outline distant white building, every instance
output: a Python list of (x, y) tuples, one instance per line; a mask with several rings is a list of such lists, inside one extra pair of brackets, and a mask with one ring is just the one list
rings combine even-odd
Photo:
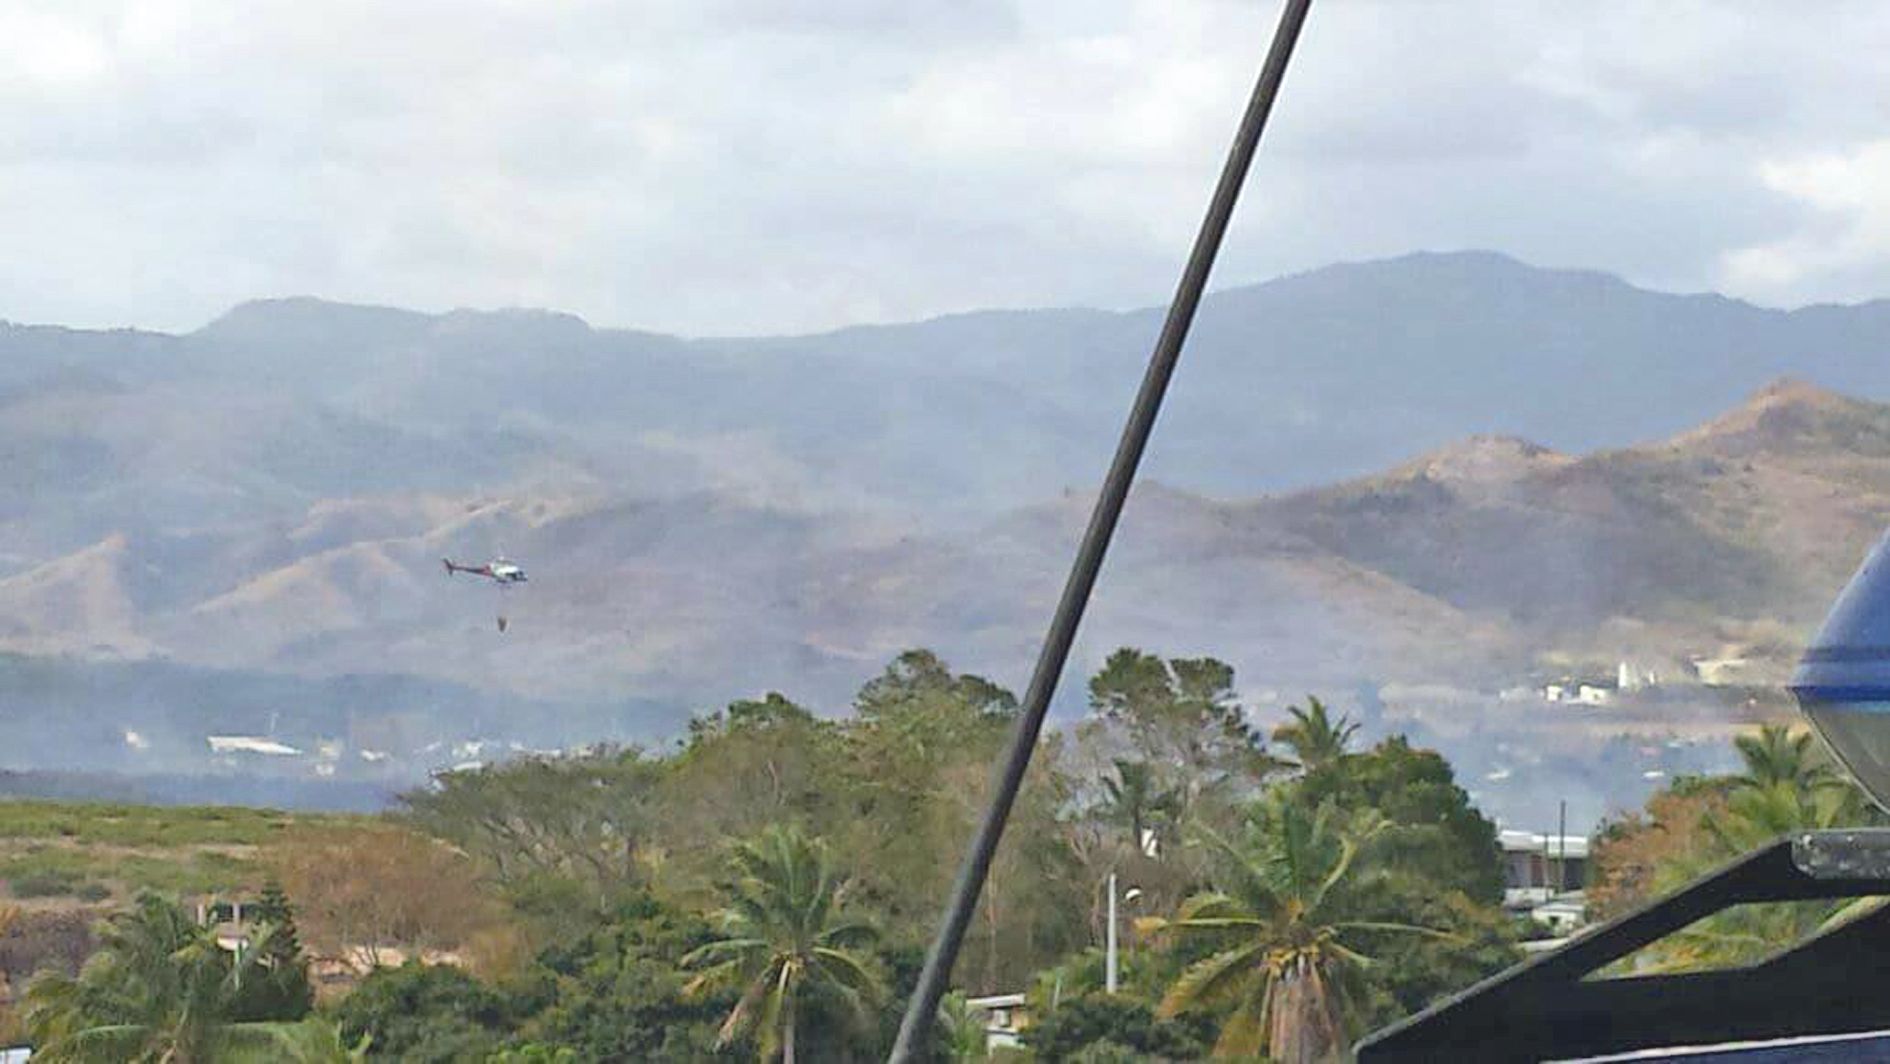
[(1749, 669), (1750, 661), (1743, 657), (1730, 655), (1714, 658), (1698, 658), (1691, 661), (1699, 682), (1708, 686), (1725, 686), (1736, 685), (1751, 680)]
[(249, 736), (213, 736), (207, 736), (207, 741), (212, 752), (216, 754), (247, 753), (268, 756), (300, 756), (302, 751), (273, 739)]
[[(1499, 843), (1503, 851), (1505, 878), (1504, 906), (1512, 911), (1534, 913), (1540, 907), (1564, 903), (1580, 906), (1585, 902), (1584, 892), (1589, 869), (1589, 845), (1587, 837), (1546, 835), (1522, 831), (1504, 830), (1499, 833)], [(1548, 923), (1564, 910), (1557, 909), (1537, 917)]]
[(1591, 681), (1580, 681), (1565, 680), (1558, 682), (1545, 684), (1542, 689), (1542, 700), (1549, 703), (1577, 704), (1598, 706), (1612, 703), (1616, 695), (1616, 689), (1611, 682), (1599, 680)]
[(1619, 691), (1624, 692), (1638, 691), (1659, 686), (1662, 682), (1662, 675), (1654, 668), (1644, 668), (1635, 663), (1624, 660), (1619, 663), (1617, 670), (1616, 686)]

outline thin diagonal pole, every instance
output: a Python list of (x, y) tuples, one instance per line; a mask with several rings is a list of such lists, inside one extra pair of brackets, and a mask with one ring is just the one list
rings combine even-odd
[(961, 867), (953, 893), (905, 1013), (889, 1061), (893, 1064), (913, 1064), (928, 1037), (967, 927), (1034, 749), (1080, 622), (1239, 195), (1312, 0), (1287, 0), (1272, 42), (1161, 331), (1030, 680), (1007, 757), (997, 775), (990, 804)]

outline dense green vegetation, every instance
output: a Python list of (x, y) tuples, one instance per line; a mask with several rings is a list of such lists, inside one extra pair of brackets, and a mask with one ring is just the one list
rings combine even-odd
[[(11, 810), (23, 842), (76, 849), (79, 838), (137, 849), (159, 839), (196, 855), (241, 850), (245, 876), (280, 878), (298, 949), (323, 959), (314, 1021), (292, 1007), (263, 1014), (213, 993), (187, 1031), (153, 998), (141, 1060), (186, 1043), (223, 1060), (257, 1023), (292, 1026), (327, 1052), (394, 1060), (869, 1060), (884, 1056), (1018, 704), (1009, 691), (913, 650), (861, 689), (848, 717), (826, 720), (776, 693), (697, 718), (671, 750), (606, 749), (453, 773), (407, 795), (395, 817), (294, 819), (275, 814), (191, 812)], [(1238, 703), (1232, 668), (1211, 659), (1168, 659), (1125, 648), (1089, 681), (1090, 715), (1046, 742), (1031, 770), (954, 974), (962, 995), (1025, 991), (1033, 1017), (1023, 1053), (1045, 1060), (1178, 1059), (1218, 1052), (1296, 1061), (1326, 1059), (1360, 1033), (1515, 960), (1515, 930), (1502, 912), (1495, 828), (1471, 806), (1444, 759), (1395, 739), (1362, 749), (1352, 723), (1310, 700), (1269, 740)], [(110, 985), (131, 967), (95, 960), (75, 981), (45, 980), (29, 1026), (49, 1043), (117, 1013), (95, 1014), (63, 985)], [(982, 1034), (958, 995), (940, 1015), (933, 1049), (940, 1059), (981, 1059)], [(1123, 891), (1121, 990), (1103, 994), (1105, 884), (1112, 873)], [(162, 975), (181, 995), (229, 968)], [(166, 893), (190, 893), (176, 867), (156, 878)], [(115, 919), (157, 919), (154, 895)]]
[[(1886, 818), (1840, 770), (1807, 730), (1770, 725), (1735, 742), (1743, 770), (1731, 776), (1681, 779), (1650, 799), (1645, 810), (1602, 827), (1595, 855), (1596, 879), (1590, 903), (1597, 915), (1612, 916), (1676, 888), (1742, 854), (1796, 831), (1883, 824)], [(1775, 902), (1736, 906), (1699, 921), (1617, 963), (1619, 974), (1699, 971), (1757, 962), (1834, 924), (1881, 906), (1883, 899), (1869, 898), (1856, 901)]]
[(180, 1064), (217, 1060), (329, 1062), (349, 1059), (330, 1022), (310, 1016), (312, 996), (292, 919), (282, 910), (256, 933), (247, 951), (233, 952), (220, 946), (212, 929), (202, 925), (179, 904), (147, 892), (103, 924), (100, 947), (75, 978), (48, 971), (35, 979), (27, 995), (26, 1024), (38, 1059), (54, 1064), (88, 1064), (99, 1061), (162, 1061)]
[[(392, 817), (305, 817), (260, 810), (0, 802), (0, 869), (20, 907), (94, 899), (112, 907), (82, 968), (42, 972), (18, 1004), (23, 1032), (49, 1061), (311, 1061), (872, 1060), (884, 1055), (1017, 704), (1009, 691), (913, 650), (860, 690), (849, 717), (826, 720), (776, 693), (697, 718), (672, 750), (603, 749), (449, 774), (410, 794)], [(1125, 648), (1089, 680), (1090, 715), (1046, 742), (1018, 805), (933, 1035), (936, 1060), (984, 1060), (983, 1030), (967, 995), (1024, 992), (1031, 1022), (1011, 1057), (1055, 1061), (1221, 1058), (1308, 1062), (1341, 1058), (1353, 1038), (1517, 960), (1519, 927), (1503, 911), (1495, 827), (1472, 806), (1445, 759), (1395, 736), (1362, 749), (1354, 723), (1312, 698), (1265, 736), (1237, 702), (1233, 670), (1213, 659), (1168, 659)], [(1682, 779), (1600, 833), (1591, 903), (1598, 916), (1619, 912), (1783, 831), (1873, 821), (1875, 814), (1805, 734), (1774, 726), (1738, 740), (1739, 775)], [(1747, 962), (1854, 913), (1836, 902), (1738, 909), (1692, 926), (1624, 963), (1622, 971), (1685, 970)], [(196, 920), (191, 900), (232, 891), (248, 901), (247, 946), (234, 953)], [(1114, 874), (1124, 910), (1119, 992), (1104, 993), (1105, 883)], [(0, 935), (32, 917), (0, 909)]]

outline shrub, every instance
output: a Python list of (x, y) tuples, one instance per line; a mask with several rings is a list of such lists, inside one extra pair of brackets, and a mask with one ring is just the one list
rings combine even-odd
[(459, 969), (410, 962), (402, 967), (375, 971), (334, 1009), (343, 1042), (351, 1045), (368, 1036), (374, 1056), (417, 1062), (452, 1062), (484, 1059), (499, 1048), (511, 1031), (513, 1019), (505, 998)]
[(1127, 1059), (1197, 1060), (1205, 1058), (1212, 1039), (1212, 1022), (1193, 1015), (1170, 1020), (1157, 1019), (1150, 1003), (1129, 996), (1092, 993), (1069, 999), (1024, 1032), (1022, 1041), (1034, 1051), (1038, 1060), (1047, 1062), (1108, 1061)]
[(32, 870), (20, 873), (9, 879), (9, 887), (14, 897), (21, 898), (30, 898), (60, 896), (73, 894), (79, 885), (79, 878), (69, 871), (54, 868)]

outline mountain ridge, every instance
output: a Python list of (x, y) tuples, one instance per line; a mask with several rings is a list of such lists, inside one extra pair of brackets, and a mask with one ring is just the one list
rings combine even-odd
[[(1000, 311), (794, 337), (698, 340), (598, 328), (561, 314), (357, 308), (332, 316), (320, 301), (291, 299), (179, 337), (0, 330), (0, 650), (60, 664), (82, 689), (87, 669), (216, 669), (216, 677), (296, 678), (296, 698), (347, 698), (349, 676), (398, 677), (480, 693), (487, 727), (508, 703), (534, 707), (532, 728), (567, 735), (661, 735), (691, 711), (772, 688), (834, 708), (900, 649), (931, 645), (960, 667), (1019, 683), (1056, 596), (1155, 329), (1158, 311)], [(1355, 691), (1421, 684), (1485, 693), (1630, 658), (1682, 677), (1695, 659), (1747, 657), (1774, 676), (1890, 514), (1890, 303), (1781, 312), (1712, 297), (1660, 295), (1596, 273), (1537, 270), (1501, 256), (1458, 255), (1367, 262), (1217, 294), (1204, 309), (1079, 642), (1072, 670), (1093, 668), (1116, 644), (1228, 658), (1262, 691)], [(288, 715), (439, 738), (454, 722), (440, 699), (409, 705), (378, 701), (283, 708)], [(532, 584), (508, 594), (439, 572), (440, 556), (480, 560), (503, 552), (529, 567)], [(198, 719), (168, 702), (161, 719)]]
[[(92, 369), (133, 392), (119, 407), (161, 403), (203, 422), (291, 395), (302, 411), (331, 410), (334, 425), (282, 423), (286, 450), (346, 449), (335, 438), (355, 428), (415, 441), (386, 449), (387, 465), (433, 483), (444, 456), (418, 454), (419, 443), (492, 455), (473, 483), (492, 487), (559, 467), (568, 480), (688, 485), (738, 445), (753, 460), (818, 471), (804, 490), (830, 498), (878, 498), (897, 508), (990, 510), (1023, 504), (1097, 477), (1158, 326), (1160, 311), (1064, 309), (981, 311), (787, 337), (688, 338), (594, 326), (557, 311), (453, 311), (437, 314), (301, 298), (246, 303), (189, 334), (60, 333), (56, 344), (30, 330), (0, 330), (0, 393), (51, 369)], [(1855, 395), (1890, 399), (1890, 310), (1880, 303), (1773, 311), (1721, 297), (1661, 294), (1594, 271), (1543, 270), (1493, 252), (1446, 252), (1343, 264), (1213, 293), (1204, 305), (1148, 462), (1154, 476), (1220, 496), (1322, 484), (1379, 469), (1404, 456), (1475, 433), (1524, 437), (1560, 451), (1583, 452), (1666, 435), (1720, 411), (1766, 380), (1794, 374)], [(73, 534), (92, 541), (110, 530), (103, 520)], [(300, 504), (333, 490), (317, 488), (285, 503)]]
[[(435, 321), (456, 316), (545, 315), (578, 322), (593, 332), (662, 337), (692, 343), (810, 340), (861, 330), (889, 330), (969, 319), (988, 319), (1046, 314), (1104, 318), (1165, 314), (1165, 306), (1151, 303), (1119, 308), (1072, 304), (954, 310), (912, 319), (855, 323), (796, 333), (774, 334), (681, 334), (630, 324), (599, 324), (572, 312), (543, 306), (456, 307), (440, 311), (419, 311), (390, 304), (364, 303), (303, 294), (258, 297), (241, 301), (197, 328), (174, 333), (131, 326), (104, 329), (73, 329), (59, 325), (16, 322), (0, 317), (0, 327), (57, 329), (80, 333), (131, 333), (177, 337), (202, 333), (233, 317), (260, 316), (279, 308), (298, 313), (326, 308), (345, 314), (382, 314)], [(1377, 271), (1439, 265), (1474, 282), (1487, 279), (1487, 271), (1520, 272), (1571, 287), (1595, 287), (1675, 299), (1713, 302), (1767, 314), (1791, 314), (1890, 308), (1890, 296), (1846, 302), (1823, 301), (1788, 307), (1772, 307), (1711, 291), (1678, 291), (1635, 284), (1603, 269), (1539, 265), (1501, 251), (1486, 249), (1420, 250), (1378, 258), (1340, 261), (1259, 280), (1210, 289), (1204, 300), (1236, 298), (1265, 289), (1291, 293), (1300, 287), (1341, 288)]]
[[(140, 606), (130, 593), (67, 596), (100, 605), (100, 628), (130, 631), (176, 660), (330, 672), (368, 669), (452, 677), (468, 664), (462, 635), (502, 608), (518, 613), (512, 653), (562, 677), (544, 688), (524, 666), (501, 682), (538, 697), (619, 689), (654, 698), (680, 698), (715, 675), (761, 674), (728, 664), (712, 644), (734, 636), (776, 646), (760, 658), (795, 660), (795, 631), (834, 651), (810, 667), (815, 678), (845, 673), (908, 640), (956, 646), (990, 661), (1026, 645), (1088, 511), (1088, 493), (1074, 493), (999, 515), (967, 534), (749, 503), (701, 492), (672, 498), (325, 499), (301, 522), (255, 531), (275, 546), (172, 551), (166, 579), (205, 589), (199, 598)], [(1254, 612), (1215, 596), (1272, 587), (1287, 612), (1329, 613), (1339, 603), (1364, 640), (1411, 641), (1414, 628), (1449, 623), (1485, 644), (1471, 659), (1494, 653), (1525, 669), (1531, 639), (1556, 645), (1622, 617), (1671, 626), (1706, 651), (1700, 611), (1737, 623), (1806, 624), (1890, 512), (1890, 409), (1790, 381), (1770, 385), (1706, 426), (1635, 447), (1571, 457), (1510, 437), (1473, 437), (1370, 476), (1291, 493), (1225, 501), (1147, 480), (1134, 491), (1111, 571), (1117, 578), (1219, 602), (1197, 628)], [(118, 535), (0, 583), (0, 612), (27, 614), (49, 574), (94, 574), (104, 550), (114, 572), (143, 564), (144, 543)], [(439, 556), (484, 557), (501, 538), (554, 593), (522, 592), (505, 604), (484, 586), (435, 579)], [(1104, 587), (1096, 616), (1103, 631), (1145, 622), (1174, 632), (1190, 627), (1180, 610), (1156, 610)], [(640, 689), (633, 680), (656, 647), (705, 656), (702, 665), (664, 665), (678, 686)], [(1725, 442), (1783, 415), (1790, 427), (1727, 449)], [(1378, 671), (1415, 679), (1414, 661), (1387, 660)], [(1295, 668), (1329, 673), (1309, 650)], [(1365, 618), (1423, 617), (1404, 629)], [(1500, 626), (1515, 625), (1525, 638), (1496, 638)], [(1438, 673), (1462, 671), (1440, 657)], [(67, 650), (84, 655), (89, 635)]]

